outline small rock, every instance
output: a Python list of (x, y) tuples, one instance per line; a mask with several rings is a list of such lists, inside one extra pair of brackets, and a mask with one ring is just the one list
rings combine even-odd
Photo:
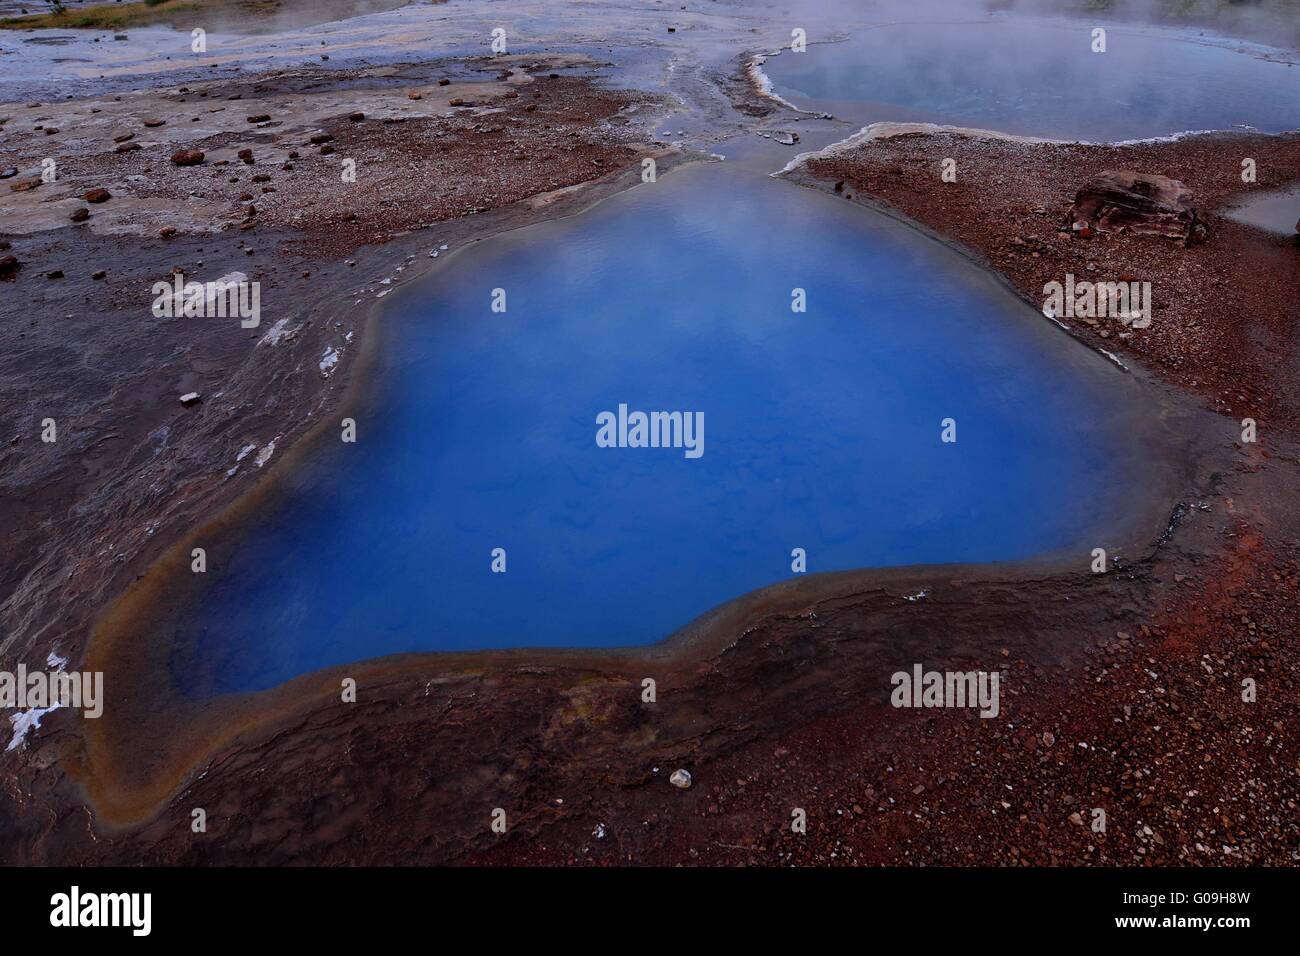
[(172, 154), (171, 159), (172, 163), (179, 166), (195, 166), (201, 164), (204, 160), (205, 155), (202, 151), (194, 149), (182, 149)]
[(0, 257), (0, 280), (11, 281), (22, 267), (21, 263), (13, 255)]
[(319, 133), (310, 137), (310, 143), (313, 145), (318, 145), (332, 141), (335, 138), (331, 135), (326, 133)]
[(106, 270), (98, 270), (91, 275), (92, 280), (103, 280), (106, 276)]
[(677, 769), (669, 776), (669, 782), (674, 786), (681, 789), (686, 789), (690, 787), (692, 783), (692, 779), (690, 773), (684, 769)]
[(159, 236), (162, 238), (169, 238), (176, 235), (177, 231), (176, 227), (170, 225), (162, 227), (159, 231)]
[(442, 78), (438, 80), (438, 86), (446, 86), (450, 84), (450, 79)]
[(111, 193), (106, 189), (99, 187), (91, 190), (83, 194), (83, 198), (87, 203), (97, 204), (105, 202), (111, 198)]
[(252, 148), (245, 148), (240, 150), (239, 150), (237, 155), (240, 160), (247, 164), (252, 164), (254, 160)]
[(360, 111), (350, 113), (349, 120), (353, 122), (362, 122), (365, 118), (365, 113)]
[(113, 141), (116, 143), (123, 143), (133, 139), (136, 134), (128, 132), (124, 134), (114, 137)]
[(6, 179), (14, 177), (18, 174), (18, 169), (14, 167), (9, 167), (0, 172), (0, 179)]
[(141, 144), (134, 142), (128, 142), (120, 145), (115, 149), (115, 153), (126, 153), (142, 149)]
[(408, 100), (422, 100), (422, 93), (418, 91), (412, 90), (413, 91), (408, 91), (407, 96)]
[(247, 117), (247, 122), (255, 124), (270, 121), (271, 117), (269, 114), (258, 114)]
[(200, 400), (200, 394), (196, 392), (191, 392), (180, 396), (180, 401), (182, 405), (188, 407), (198, 403)]
[(76, 223), (85, 222), (90, 216), (90, 211), (85, 206), (74, 209), (69, 218), (72, 222)]
[(143, 120), (143, 125), (148, 128), (155, 128), (160, 127), (165, 124), (164, 120), (157, 118), (151, 118)]

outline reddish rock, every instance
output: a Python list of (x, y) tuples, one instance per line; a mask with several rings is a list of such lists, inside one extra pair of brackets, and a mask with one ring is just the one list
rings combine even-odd
[(238, 151), (238, 158), (247, 164), (252, 164), (254, 159), (252, 148), (245, 148)]
[(204, 152), (194, 149), (183, 149), (172, 154), (171, 159), (172, 163), (179, 166), (195, 166), (201, 164), (204, 160)]
[(142, 149), (141, 144), (134, 142), (126, 142), (116, 147), (115, 152), (118, 153), (127, 153)]
[(108, 201), (111, 197), (111, 193), (106, 189), (101, 187), (92, 189), (83, 194), (83, 198), (87, 203), (98, 204)]
[(164, 120), (156, 118), (150, 118), (143, 121), (143, 125), (148, 128), (156, 128), (165, 124)]
[(41, 177), (29, 177), (29, 178), (18, 180), (10, 184), (11, 191), (18, 192), (28, 191), (39, 187), (42, 183)]
[(1072, 210), (1075, 232), (1086, 229), (1099, 233), (1128, 233), (1180, 239), (1189, 244), (1205, 239), (1209, 231), (1192, 202), (1192, 192), (1180, 181), (1164, 176), (1120, 170), (1108, 170), (1095, 175), (1077, 192)]
[(85, 206), (74, 209), (70, 216), (70, 220), (75, 223), (85, 222), (90, 216), (90, 211)]

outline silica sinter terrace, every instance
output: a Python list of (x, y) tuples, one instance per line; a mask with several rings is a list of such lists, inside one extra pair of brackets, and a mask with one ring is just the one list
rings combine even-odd
[[(201, 592), (177, 627), (176, 678), (190, 695), (266, 688), (315, 668), (398, 652), (542, 646), (621, 646), (656, 642), (716, 605), (792, 576), (792, 550), (804, 549), (809, 572), (919, 563), (1002, 561), (1080, 546), (1082, 568), (1104, 530), (1122, 524), (1139, 438), (1129, 426), (1138, 386), (1105, 358), (1080, 346), (964, 257), (898, 222), (818, 192), (718, 164), (701, 164), (619, 194), (577, 217), (523, 229), (463, 250), (418, 284), (395, 294), (379, 328), (377, 368), (363, 381), (356, 444), (344, 444), (333, 430), (285, 479), (285, 491), (254, 521), (214, 542)], [(956, 442), (942, 442), (943, 420), (955, 419)], [(801, 288), (807, 311), (791, 310)]]
[[(985, 128), (1025, 135), (1104, 142), (1247, 125), (1271, 133), (1300, 127), (1300, 68), (1236, 51), (1211, 36), (1191, 40), (1182, 34), (1081, 22), (998, 20), (991, 22), (951, 24), (899, 24), (857, 29), (843, 42), (812, 43), (804, 53), (783, 52), (762, 64), (776, 91), (799, 106), (827, 109), (841, 117), (864, 123), (885, 120), (920, 121)], [(1093, 28), (1104, 27), (1106, 52), (1094, 52)], [(1234, 41), (1232, 47), (1256, 49)]]

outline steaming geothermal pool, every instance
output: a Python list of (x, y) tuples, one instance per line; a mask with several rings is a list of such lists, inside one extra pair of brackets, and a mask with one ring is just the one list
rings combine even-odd
[[(825, 110), (863, 124), (880, 120), (927, 121), (1048, 137), (1101, 142), (1166, 135), (1190, 130), (1227, 129), (1242, 123), (1270, 133), (1300, 128), (1300, 68), (1239, 52), (1216, 38), (1182, 39), (1183, 34), (1107, 26), (1106, 53), (1092, 53), (1092, 22), (999, 20), (962, 24), (896, 24), (861, 30), (844, 42), (812, 43), (804, 53), (783, 52), (762, 64), (777, 93), (801, 107)], [(1259, 50), (1234, 41), (1233, 46)]]
[[(808, 572), (918, 563), (1010, 560), (1074, 546), (1086, 552), (1124, 517), (1125, 485), (1138, 474), (1141, 438), (1118, 416), (1140, 403), (1136, 384), (1105, 358), (1078, 345), (980, 269), (909, 227), (826, 195), (718, 163), (682, 169), (607, 200), (579, 217), (530, 227), (472, 246), (394, 298), (379, 327), (377, 368), (359, 388), (371, 404), (358, 412), (358, 442), (344, 445), (334, 432), (287, 477), (288, 491), (263, 517), (211, 547), (206, 586), (179, 628), (176, 677), (191, 695), (265, 688), (319, 667), (398, 652), (539, 646), (615, 646), (654, 643), (716, 605), (792, 576), (792, 548), (806, 549)], [(598, 447), (597, 415), (628, 410), (701, 412), (704, 449)], [(941, 419), (956, 419), (957, 443), (941, 442)], [(806, 289), (807, 313), (791, 311), (794, 288)], [(495, 288), (506, 290), (506, 313), (489, 308)], [(495, 548), (506, 551), (506, 574), (490, 569)]]

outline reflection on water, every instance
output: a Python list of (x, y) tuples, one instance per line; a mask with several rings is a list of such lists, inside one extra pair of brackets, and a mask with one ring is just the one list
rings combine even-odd
[(1266, 231), (1284, 235), (1296, 235), (1300, 230), (1300, 185), (1284, 189), (1264, 192), (1243, 198), (1222, 212), (1225, 217)]

